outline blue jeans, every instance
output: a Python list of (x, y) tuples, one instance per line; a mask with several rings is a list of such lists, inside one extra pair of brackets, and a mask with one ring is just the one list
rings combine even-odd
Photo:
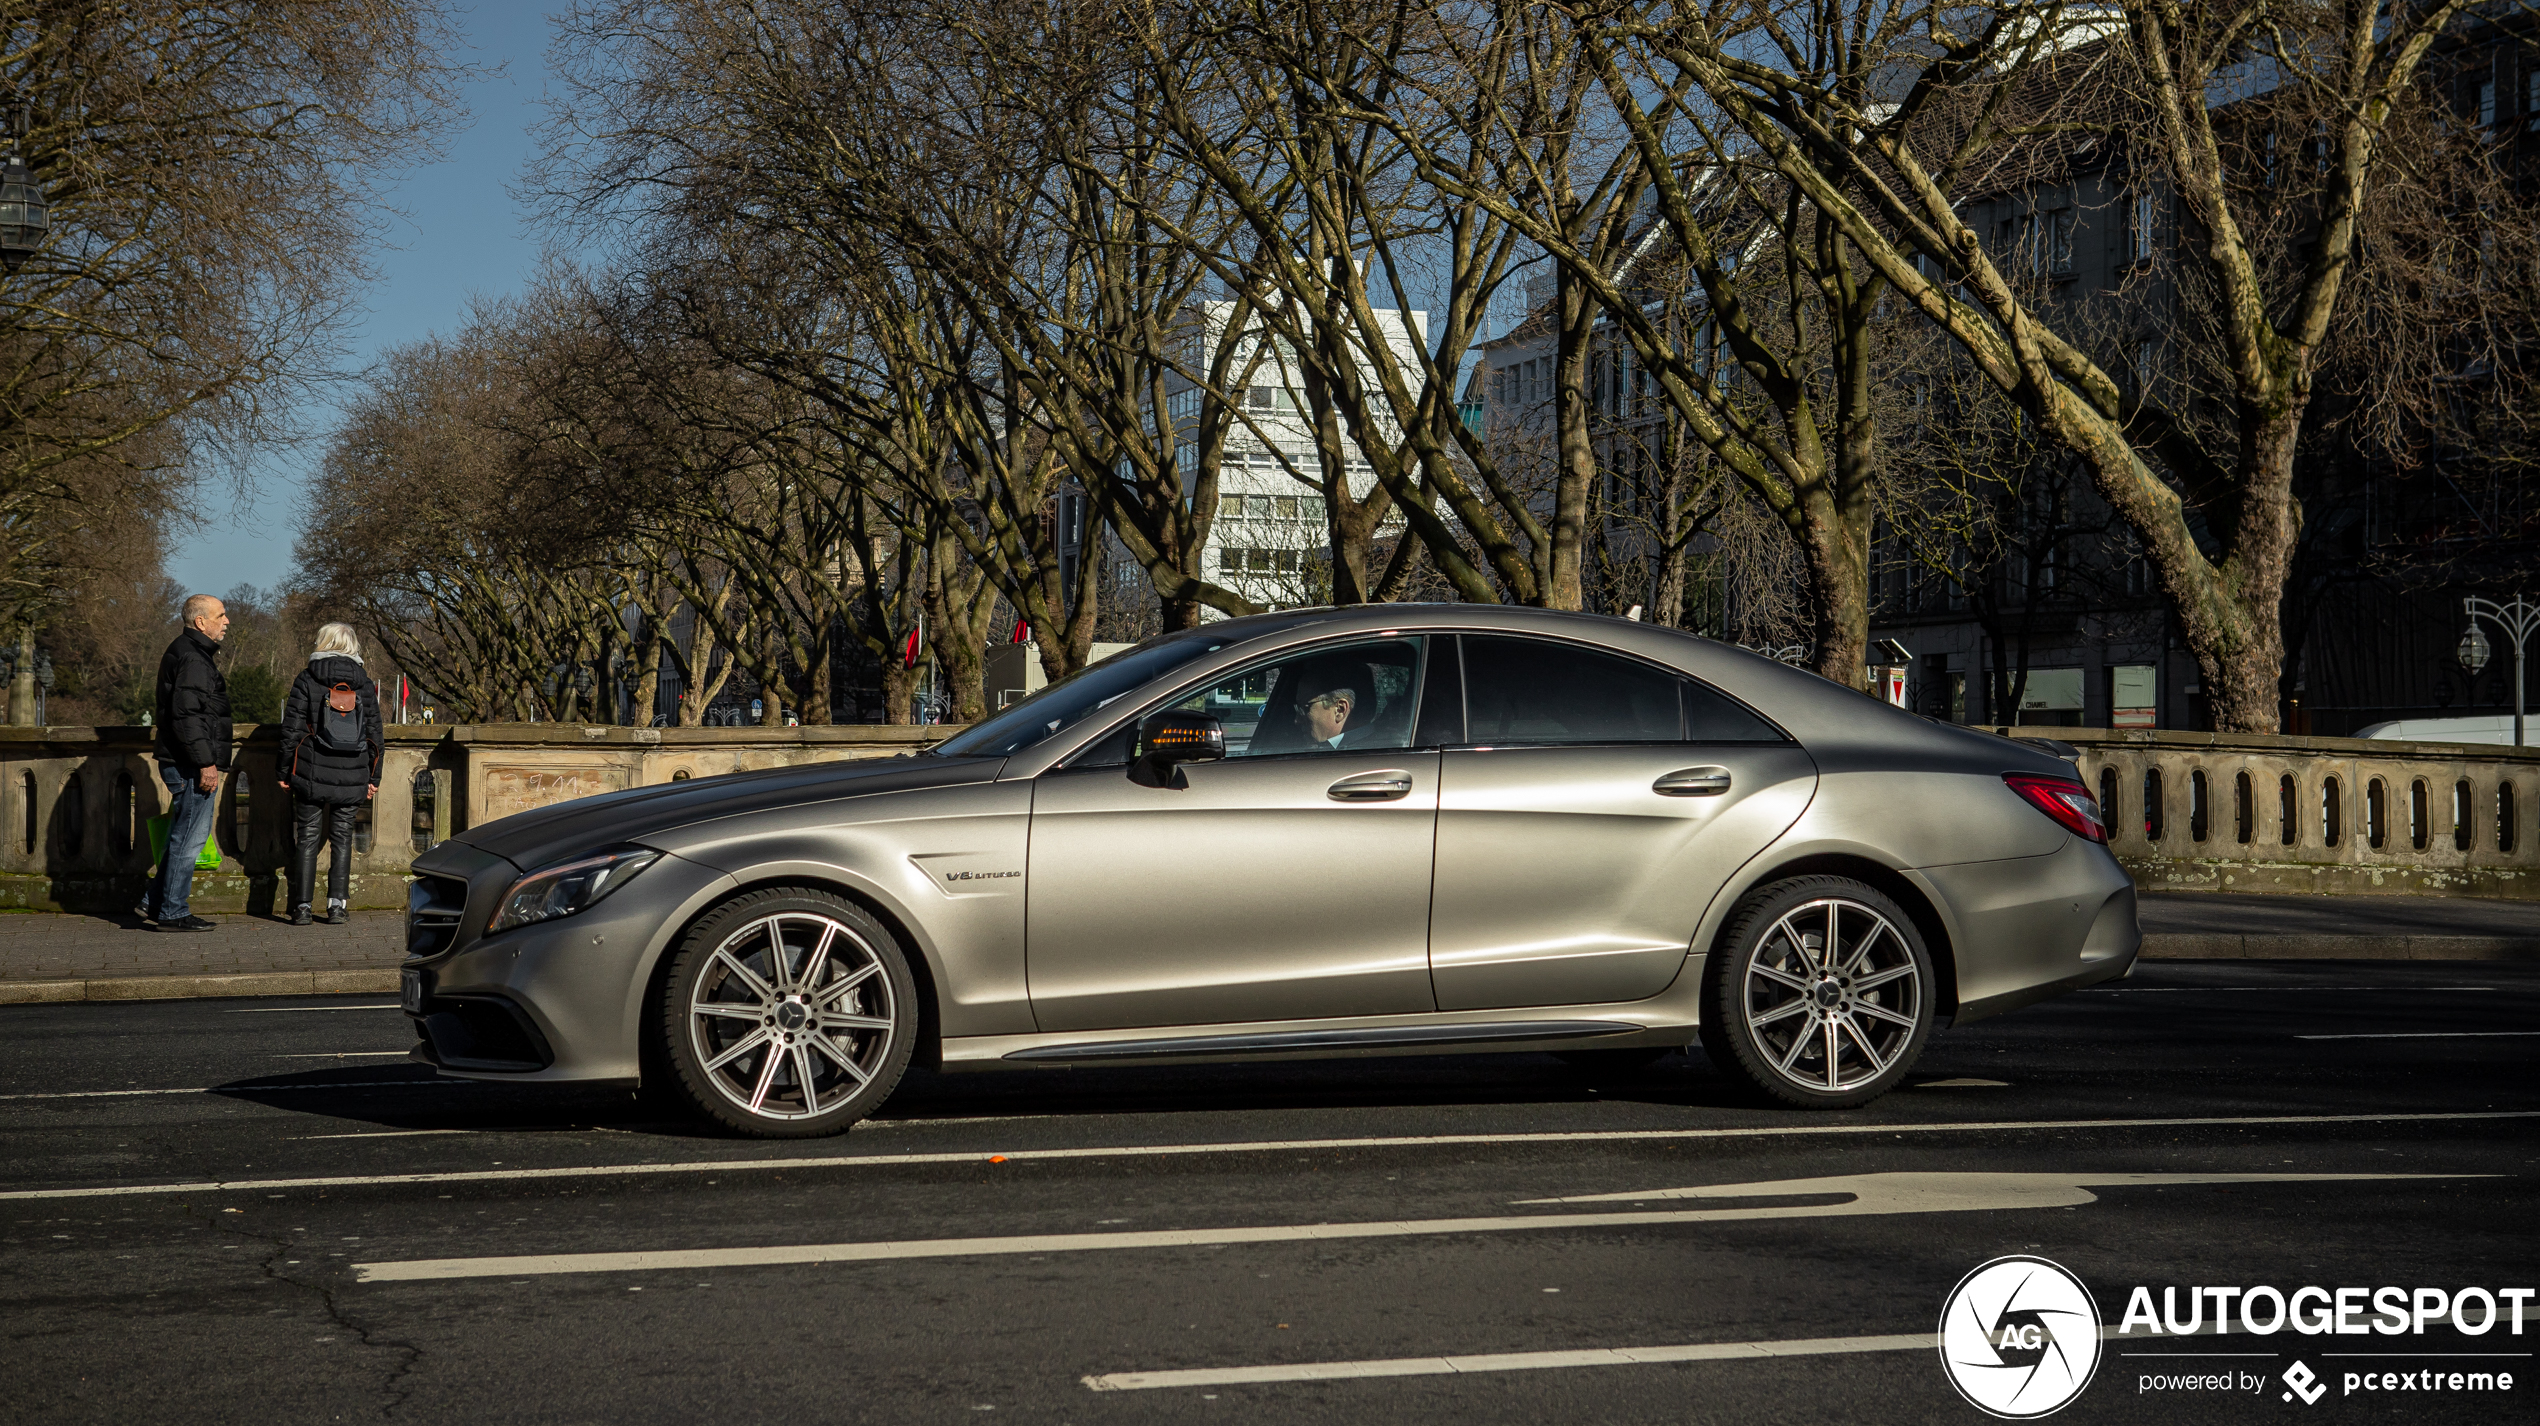
[(172, 796), (168, 842), (146, 896), (146, 907), (158, 921), (178, 921), (190, 915), (189, 900), (196, 860), (214, 828), (218, 793), (202, 791), (198, 777), (188, 777), (173, 764), (159, 763), (159, 771)]

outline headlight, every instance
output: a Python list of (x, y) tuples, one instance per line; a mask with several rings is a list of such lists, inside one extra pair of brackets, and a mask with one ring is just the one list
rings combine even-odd
[(485, 933), (489, 934), (572, 915), (590, 907), (659, 858), (660, 852), (637, 846), (622, 846), (531, 872), (518, 880), (506, 891)]

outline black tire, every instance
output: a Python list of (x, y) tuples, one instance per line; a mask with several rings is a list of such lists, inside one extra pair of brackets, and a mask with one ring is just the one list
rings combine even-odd
[(921, 1019), (916, 986), (901, 943), (878, 920), (849, 900), (810, 887), (772, 887), (743, 893), (701, 917), (665, 961), (656, 996), (649, 1060), (666, 1067), (668, 1087), (686, 1106), (742, 1134), (771, 1138), (807, 1138), (838, 1134), (879, 1107), (896, 1087), (912, 1057)]
[[(1912, 918), (1879, 890), (1850, 878), (1819, 875), (1774, 882), (1751, 891), (1737, 906), (1704, 970), (1700, 1038), (1709, 1060), (1753, 1099), (1771, 1105), (1807, 1109), (1843, 1109), (1869, 1103), (1901, 1082), (1919, 1056), (1934, 1025), (1937, 990), (1930, 957)], [(1830, 920), (1836, 954), (1824, 954)]]
[(1558, 1052), (1556, 1056), (1578, 1074), (1594, 1080), (1607, 1081), (1625, 1080), (1639, 1075), (1670, 1052), (1664, 1048), (1633, 1048), (1594, 1049)]

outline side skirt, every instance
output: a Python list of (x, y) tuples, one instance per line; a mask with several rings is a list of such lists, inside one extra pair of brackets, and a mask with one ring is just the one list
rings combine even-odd
[(1582, 1020), (1362, 1027), (1050, 1044), (1010, 1051), (999, 1058), (1006, 1063), (1059, 1063), (1199, 1057), (1245, 1058), (1268, 1055), (1346, 1053), (1350, 1051), (1414, 1047), (1438, 1049), (1471, 1044), (1489, 1044), (1497, 1048), (1510, 1041), (1565, 1041), (1638, 1034), (1649, 1027), (1625, 1021)]

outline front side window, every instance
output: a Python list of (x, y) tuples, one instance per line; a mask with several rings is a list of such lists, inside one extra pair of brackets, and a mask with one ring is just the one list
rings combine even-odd
[(1491, 635), (1467, 635), (1462, 637), (1468, 742), (1481, 745), (1664, 742), (1781, 742), (1784, 735), (1743, 706), (1702, 683), (1639, 661), (1554, 641)]
[(1410, 636), (1291, 651), (1235, 671), (1169, 705), (1176, 710), (1211, 715), (1225, 724), (1229, 758), (1411, 747), (1425, 640)]
[(1203, 630), (1162, 636), (1088, 666), (933, 748), (937, 756), (1006, 756), (1049, 738), (1177, 667), (1226, 646), (1226, 639)]
[[(1212, 716), (1224, 726), (1228, 759), (1433, 746), (1435, 739), (1423, 725), (1424, 744), (1413, 742), (1423, 678), (1429, 671), (1429, 640), (1411, 637), (1364, 641), (1292, 651), (1221, 674), (1206, 687), (1188, 691), (1163, 708)], [(1069, 770), (1123, 767), (1132, 760), (1141, 713), (1067, 760)]]

